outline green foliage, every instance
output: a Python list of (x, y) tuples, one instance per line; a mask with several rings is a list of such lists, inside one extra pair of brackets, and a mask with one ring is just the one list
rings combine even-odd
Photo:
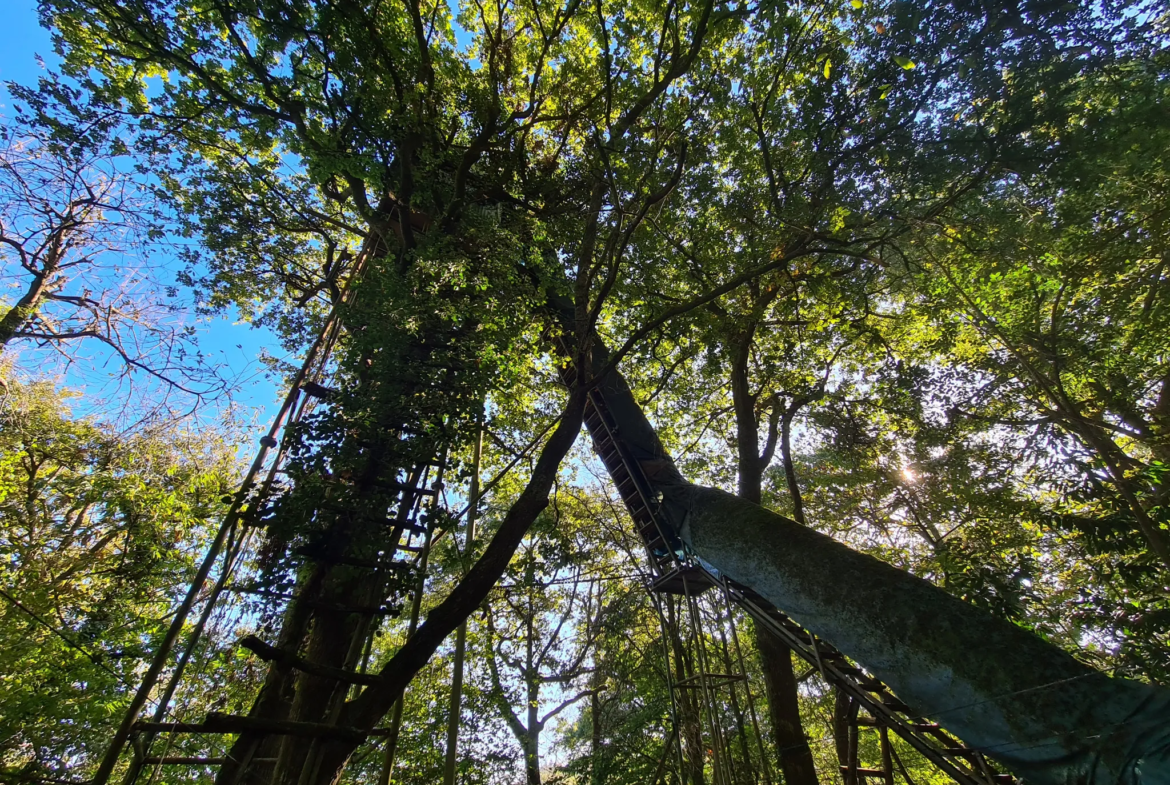
[(44, 383), (23, 385), (11, 380), (0, 405), (0, 658), (3, 687), (0, 700), (0, 764), (5, 772), (50, 776), (72, 767), (77, 757), (102, 746), (111, 723), (122, 713), (139, 673), (169, 621), (169, 611), (190, 576), (222, 509), (221, 497), (234, 480), (235, 465), (230, 452), (213, 430), (197, 436), (166, 425), (128, 436), (91, 421), (71, 419), (67, 408), (69, 396)]
[[(292, 431), (285, 484), (262, 511), (267, 586), (291, 593), (309, 574), (304, 551), (348, 537), (371, 559), (387, 554), (386, 518), (397, 513), (395, 484), (422, 482), (443, 453), (452, 490), (464, 481), (478, 416), (487, 409), (485, 474), (507, 470), (484, 505), (488, 537), (522, 490), (544, 427), (558, 415), (562, 360), (596, 329), (618, 352), (623, 370), (690, 479), (734, 488), (751, 456), (766, 505), (797, 514), (799, 489), (810, 525), (937, 583), (965, 600), (1029, 628), (1102, 667), (1153, 681), (1168, 675), (1165, 564), (1153, 546), (1167, 532), (1170, 394), (1167, 360), (1166, 19), (1153, 4), (836, 2), (743, 5), (659, 2), (462, 4), (51, 0), (41, 5), (75, 78), (137, 120), (139, 153), (160, 162), (158, 190), (190, 242), (183, 279), (208, 311), (236, 306), (247, 320), (273, 325), (295, 350), (336, 305), (343, 325), (328, 372), (337, 393)], [(636, 550), (575, 463), (565, 468), (552, 510), (539, 520), (489, 602), (494, 628), (475, 615), (465, 719), (472, 742), (460, 767), (467, 781), (502, 781), (521, 767), (533, 700), (541, 716), (577, 688), (591, 694), (554, 729), (562, 754), (557, 774), (578, 782), (651, 781), (670, 732), (662, 632), (645, 597), (620, 581), (585, 590), (588, 574), (630, 566)], [(203, 520), (173, 486), (148, 474), (140, 488), (121, 472), (101, 486), (102, 498), (150, 500), (135, 516), (97, 514), (127, 557), (77, 588), (77, 608), (109, 608), (113, 621), (52, 605), (32, 552), (14, 555), (11, 583), (85, 647), (142, 654), (159, 625), (119, 627), (134, 615), (160, 619), (187, 562), (129, 526), (146, 508), (170, 521)], [(407, 693), (399, 770), (405, 782), (438, 779), (447, 650)], [(54, 769), (92, 744), (113, 698), (75, 710), (72, 729), (31, 743)], [(800, 695), (821, 774), (835, 776), (830, 693), (812, 678)], [(457, 536), (437, 542), (423, 613), (433, 609), (468, 566)], [(64, 470), (32, 495), (46, 511), (92, 492), (101, 471)], [(393, 656), (407, 635), (404, 618), (371, 631), (370, 667)], [(113, 676), (46, 637), (103, 694), (124, 695)], [(363, 748), (346, 776), (356, 783), (376, 777), (379, 756)], [(455, 527), (462, 491), (450, 490), (432, 520)], [(527, 660), (536, 641), (550, 645), (542, 670)], [(380, 597), (401, 597), (405, 582), (387, 580)], [(916, 781), (933, 777), (902, 747)], [(240, 664), (222, 656), (208, 684)], [(92, 426), (73, 441), (112, 438)]]

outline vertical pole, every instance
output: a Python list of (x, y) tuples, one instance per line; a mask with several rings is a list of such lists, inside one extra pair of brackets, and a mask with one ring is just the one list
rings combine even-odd
[[(447, 734), (446, 756), (444, 768), (444, 785), (454, 785), (457, 757), (457, 745), (460, 720), (467, 623), (463, 621), (457, 629), (450, 696), (449, 715)], [(464, 556), (469, 556), (474, 543), (476, 518), (479, 499), (479, 480), (483, 433), (483, 414), (481, 410), (479, 417), (476, 441), (473, 456), (473, 464), (468, 503), (468, 518), (466, 540), (464, 547)]]
[(709, 737), (712, 755), (712, 781), (718, 785), (729, 785), (729, 779), (725, 770), (728, 763), (726, 759), (727, 751), (723, 742), (722, 728), (717, 714), (718, 708), (710, 680), (711, 673), (707, 656), (701, 613), (696, 599), (692, 594), (686, 574), (682, 573), (683, 599), (687, 604), (691, 625), (691, 637), (698, 671), (697, 676), (698, 689), (707, 708), (707, 716), (710, 727)]
[(851, 697), (849, 701), (848, 724), (848, 760), (844, 778), (846, 785), (859, 785), (858, 769), (859, 765), (859, 728), (857, 721), (859, 706), (858, 702)]
[[(743, 710), (740, 705), (736, 686), (738, 682), (733, 679), (728, 682), (728, 699), (736, 724), (736, 729), (740, 742), (743, 758), (743, 765), (747, 775), (753, 782), (759, 782), (759, 777), (753, 765)], [(715, 625), (718, 633), (721, 646), (725, 673), (731, 675), (735, 667), (728, 644), (727, 636), (722, 623), (722, 612), (717, 603), (713, 601), (710, 606), (715, 615)], [(742, 674), (745, 691), (747, 688), (747, 673)], [(732, 743), (728, 741), (729, 751)], [(734, 775), (734, 766), (731, 771)], [(730, 607), (728, 612), (730, 618)]]
[[(413, 594), (407, 636), (407, 641), (416, 632), (421, 612), (421, 606), (433, 533), (433, 523), (427, 526), (422, 550), (419, 557), (418, 572)], [(382, 768), (378, 780), (378, 785), (389, 785), (391, 779), (402, 721), (404, 693), (394, 704), (385, 749)], [(436, 471), (436, 477), (433, 487), (437, 490), (432, 505), (432, 510), (436, 510), (440, 503), (440, 495), (438, 491), (442, 486), (447, 459), (447, 450), (444, 446)]]
[(734, 617), (734, 607), (731, 597), (727, 578), (723, 576), (720, 581), (728, 612), (733, 641), (738, 660), (738, 665), (745, 678), (744, 683), (750, 717), (760, 756), (761, 764), (764, 776), (765, 785), (772, 785), (772, 780), (769, 762), (763, 744), (763, 736), (758, 721), (753, 694), (751, 690), (746, 663), (740, 643)]
[[(664, 667), (667, 691), (670, 697), (671, 724), (674, 730), (673, 735), (678, 767), (678, 783), (686, 783), (686, 769), (683, 752), (680, 712), (678, 707), (674, 671), (670, 641), (674, 631), (673, 627), (668, 623), (666, 614), (663, 613), (658, 596), (652, 592), (648, 594), (660, 622), (661, 637), (664, 655)], [(668, 603), (670, 598), (665, 598)]]
[(891, 749), (888, 727), (884, 724), (879, 725), (880, 740), (883, 774), (883, 779), (886, 785), (894, 785), (894, 769), (892, 760)]

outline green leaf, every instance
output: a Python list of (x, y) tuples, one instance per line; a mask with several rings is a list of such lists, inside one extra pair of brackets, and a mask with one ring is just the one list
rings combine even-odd
[(863, 6), (863, 0), (851, 0), (851, 4), (853, 8), (857, 9), (861, 9)]
[(879, 96), (879, 100), (885, 100), (892, 88), (892, 84), (884, 84), (879, 87), (880, 92)]
[(893, 59), (903, 70), (912, 70), (916, 68), (916, 63), (911, 59), (904, 57), (895, 55)]
[(831, 60), (826, 59), (824, 66), (823, 72), (825, 79), (830, 78), (831, 72)]

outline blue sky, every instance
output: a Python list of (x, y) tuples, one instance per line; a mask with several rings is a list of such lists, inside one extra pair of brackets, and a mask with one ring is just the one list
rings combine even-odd
[[(276, 381), (270, 378), (256, 358), (265, 350), (282, 359), (286, 354), (271, 333), (238, 323), (229, 315), (198, 321), (198, 348), (215, 361), (224, 365), (228, 376), (238, 379), (232, 398), (233, 402), (246, 408), (244, 413), (265, 422), (275, 411), (280, 390)], [(35, 0), (0, 0), (0, 27), (3, 36), (0, 48), (0, 81), (33, 84), (44, 71), (37, 61), (38, 54), (49, 69), (59, 62), (54, 54), (49, 32), (38, 24)], [(102, 398), (102, 378), (108, 378), (108, 373), (95, 362), (89, 368), (80, 363), (64, 372), (61, 380), (67, 386), (96, 393), (95, 398)], [(30, 373), (28, 368), (39, 361), (36, 355), (25, 350), (18, 355), (17, 372), (22, 375)], [(0, 94), (0, 121), (11, 113), (7, 94)], [(83, 404), (74, 408), (79, 413), (103, 414), (100, 409), (92, 411)], [(0, 288), (0, 296), (8, 293)], [(11, 280), (5, 275), (5, 284)]]

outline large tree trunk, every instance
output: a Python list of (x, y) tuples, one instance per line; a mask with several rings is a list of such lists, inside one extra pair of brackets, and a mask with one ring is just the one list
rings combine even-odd
[[(317, 519), (326, 524), (311, 545), (317, 564), (303, 572), (314, 579), (298, 582), (297, 597), (286, 614), (281, 639), (287, 652), (322, 666), (352, 671), (368, 631), (369, 615), (352, 609), (376, 609), (398, 590), (389, 573), (369, 564), (389, 559), (412, 505), (404, 497), (396, 505), (381, 489), (398, 487), (398, 471), (407, 457), (416, 465), (430, 462), (441, 446), (432, 434), (442, 434), (442, 415), (466, 403), (452, 398), (465, 391), (426, 369), (460, 359), (443, 353), (448, 333), (436, 333), (437, 340), (411, 339), (379, 359), (362, 383), (374, 397), (369, 405), (379, 418), (357, 437), (365, 440), (354, 449), (356, 468), (348, 477), (341, 499), (317, 499)], [(504, 570), (523, 534), (545, 505), (557, 468), (579, 431), (583, 405), (580, 392), (572, 394), (563, 418), (544, 448), (527, 488), (510, 510), (491, 545), (448, 599), (436, 607), (380, 674), (381, 682), (349, 701), (346, 683), (274, 666), (250, 716), (258, 720), (288, 720), (369, 731), (383, 718), (415, 673), (428, 661), (437, 646), (478, 606)], [(321, 785), (335, 781), (356, 745), (352, 731), (335, 737), (324, 736), (308, 741), (261, 732), (242, 733), (216, 779), (222, 785)], [(385, 517), (390, 506), (396, 506), (399, 519), (390, 527)], [(419, 411), (412, 393), (427, 391), (424, 408)], [(311, 482), (302, 489), (307, 505), (316, 487)], [(416, 471), (405, 484), (413, 488), (421, 479)], [(333, 467), (335, 479), (343, 479), (338, 469)]]
[(670, 505), (686, 511), (680, 535), (700, 556), (733, 579), (746, 584), (883, 679), (904, 702), (1031, 781), (1049, 783), (1089, 782), (1106, 783), (1170, 782), (1170, 690), (1106, 677), (1031, 633), (970, 606), (934, 586), (773, 513), (718, 490), (681, 485), (666, 492)]
[(689, 484), (681, 477), (620, 375), (612, 371), (600, 386), (628, 454), (638, 462), (684, 542), (716, 569), (751, 588), (885, 681), (917, 713), (934, 719), (966, 742), (1037, 785), (1170, 783), (1170, 690), (1105, 676), (1029, 632), (967, 604), (935, 586), (752, 503), (722, 491)]

